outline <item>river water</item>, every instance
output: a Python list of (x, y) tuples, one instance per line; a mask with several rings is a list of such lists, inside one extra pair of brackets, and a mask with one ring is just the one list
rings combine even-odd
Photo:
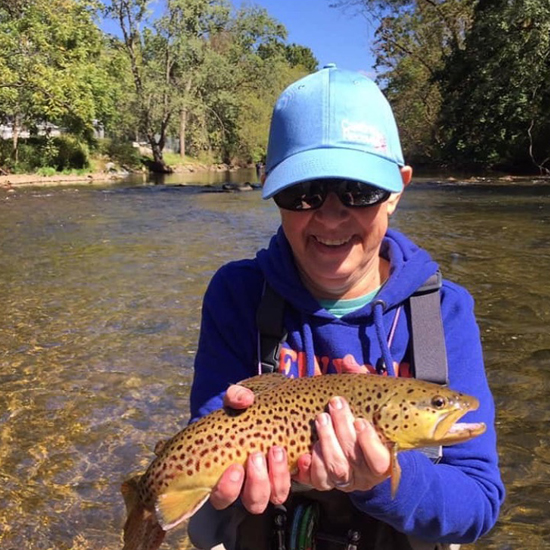
[[(0, 549), (105, 550), (119, 548), (125, 509), (119, 492), (120, 482), (148, 466), (156, 440), (175, 434), (187, 422), (189, 389), (200, 320), (201, 299), (209, 279), (220, 265), (232, 259), (253, 256), (278, 227), (278, 212), (271, 202), (262, 201), (259, 192), (221, 193), (195, 184), (206, 176), (173, 176), (171, 182), (185, 184), (180, 186), (125, 182), (102, 186), (27, 188), (0, 194)], [(495, 396), (502, 471), (508, 493), (499, 523), (474, 548), (508, 550), (550, 548), (550, 405), (550, 185), (541, 182), (465, 184), (436, 184), (419, 181), (408, 189), (391, 223), (432, 252), (446, 276), (468, 287), (473, 293), (482, 334), (489, 380)], [(169, 535), (165, 548), (185, 547), (184, 533)], [(232, 181), (252, 181), (252, 173), (231, 174)], [(219, 174), (213, 182), (219, 185), (228, 176)]]

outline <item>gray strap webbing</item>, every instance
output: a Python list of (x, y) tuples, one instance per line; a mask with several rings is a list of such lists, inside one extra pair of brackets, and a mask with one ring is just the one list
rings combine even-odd
[(433, 276), (429, 278), (423, 286), (411, 296), (409, 300), (411, 313), (411, 325), (412, 329), (411, 350), (414, 372), (416, 378), (439, 384), (448, 384), (448, 372), (447, 357), (441, 312), (439, 288), (440, 289), (442, 282), (441, 272), (437, 271)]
[[(448, 367), (443, 326), (441, 314), (440, 293), (442, 282), (441, 272), (439, 270), (428, 279), (409, 299), (411, 315), (411, 357), (415, 378), (444, 385), (448, 383)], [(437, 447), (426, 447), (417, 449), (436, 463), (442, 458), (442, 446)]]

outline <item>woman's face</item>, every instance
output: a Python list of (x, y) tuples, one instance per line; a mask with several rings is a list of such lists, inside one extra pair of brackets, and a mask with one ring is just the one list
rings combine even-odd
[[(304, 282), (315, 297), (341, 299), (358, 297), (375, 289), (386, 279), (382, 271), (388, 266), (382, 265), (379, 255), (380, 247), (388, 226), (389, 216), (394, 212), (401, 194), (392, 194), (388, 200), (378, 205), (361, 208), (350, 208), (343, 205), (334, 193), (329, 193), (323, 205), (316, 210), (295, 212), (281, 209), (282, 227), (293, 251), (294, 257)], [(412, 172), (409, 166), (401, 169), (404, 185), (409, 184)]]

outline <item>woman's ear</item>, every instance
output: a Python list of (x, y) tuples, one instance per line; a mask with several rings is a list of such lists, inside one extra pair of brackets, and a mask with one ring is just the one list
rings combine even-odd
[(405, 188), (410, 184), (412, 177), (412, 168), (409, 166), (403, 166), (400, 170), (403, 183), (403, 189), (401, 192), (392, 194), (386, 203), (387, 212), (390, 217), (395, 210)]
[(411, 167), (407, 165), (402, 167), (401, 168), (400, 170), (402, 178), (404, 187), (406, 187), (411, 181), (413, 172)]

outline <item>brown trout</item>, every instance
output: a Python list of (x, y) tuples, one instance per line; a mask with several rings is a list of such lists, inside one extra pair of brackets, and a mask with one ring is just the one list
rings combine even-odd
[(294, 471), (298, 457), (310, 452), (316, 439), (313, 424), (316, 415), (325, 410), (331, 396), (342, 396), (347, 400), (354, 415), (369, 420), (390, 449), (392, 456), (390, 471), (392, 495), (397, 491), (401, 473), (397, 457), (397, 451), (428, 446), (449, 445), (466, 441), (484, 432), (485, 424), (456, 423), (464, 414), (478, 408), (478, 399), (441, 386), (413, 379), (395, 378), (361, 374), (338, 374), (295, 379), (289, 379), (280, 374), (269, 374), (248, 379), (240, 383), (256, 392), (254, 404), (244, 411), (221, 409), (213, 412), (185, 428), (171, 439), (155, 448), (156, 456), (144, 475), (130, 479), (122, 485), (128, 516), (124, 529), (124, 550), (156, 550), (163, 541), (165, 533), (193, 515), (207, 499), (222, 473), (233, 463), (244, 463), (249, 454), (260, 451), (266, 453), (272, 445), (286, 447), (290, 471)]

